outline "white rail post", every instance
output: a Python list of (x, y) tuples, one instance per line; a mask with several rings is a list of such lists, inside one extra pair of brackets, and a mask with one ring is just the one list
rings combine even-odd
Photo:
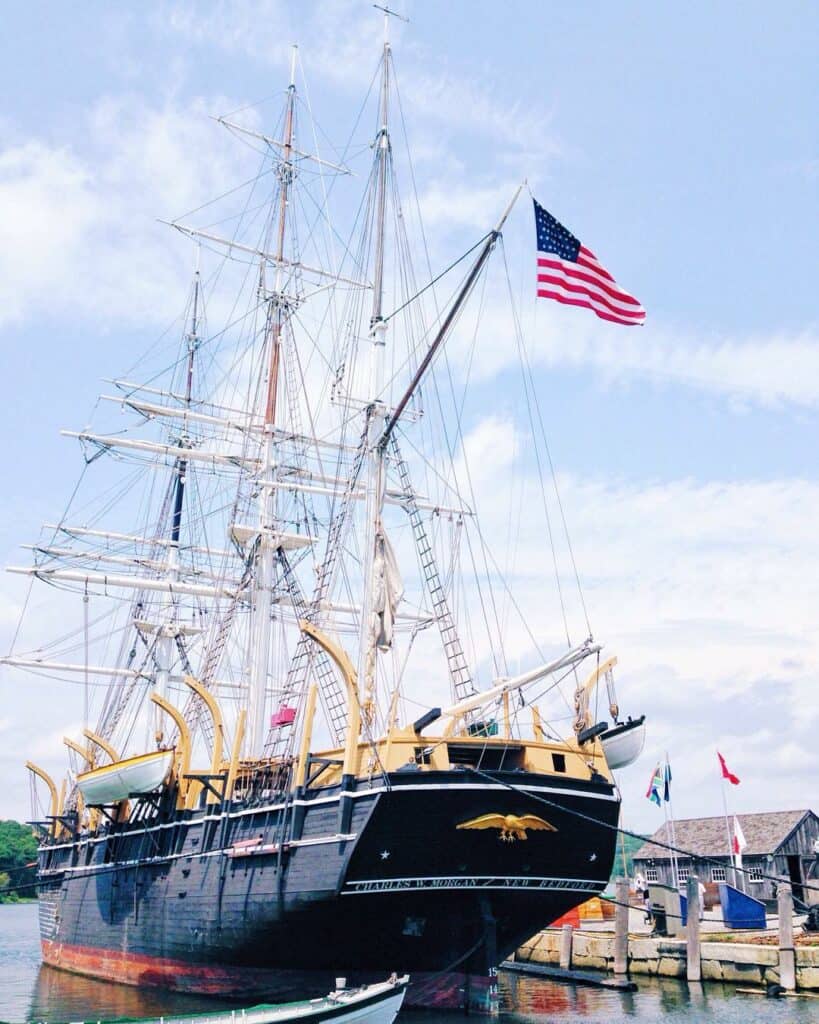
[(628, 975), (628, 935), (629, 913), (629, 884), (627, 879), (623, 877), (618, 877), (615, 883), (615, 897), (616, 901), (615, 918), (614, 967), (615, 975), (624, 976)]
[(697, 876), (691, 875), (687, 881), (687, 915), (686, 932), (687, 954), (687, 980), (699, 982), (701, 978), (700, 923), (700, 903), (699, 880)]
[(793, 921), (793, 903), (791, 886), (783, 883), (778, 886), (777, 893), (778, 916), (779, 952), (779, 967), (780, 983), (786, 990), (793, 991), (796, 987), (796, 978)]
[(559, 959), (559, 965), (562, 970), (570, 970), (572, 962), (573, 928), (572, 924), (564, 924), (561, 929)]

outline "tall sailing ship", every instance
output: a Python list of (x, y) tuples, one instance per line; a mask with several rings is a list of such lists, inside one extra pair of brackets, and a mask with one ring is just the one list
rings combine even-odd
[[(364, 194), (346, 238), (329, 217), (329, 198), (350, 185), (346, 153), (320, 155), (297, 89), (295, 55), (279, 124), (273, 134), (223, 117), (224, 128), (260, 154), (261, 168), (227, 215), (214, 211), (204, 227), (174, 222), (213, 266), (208, 275), (197, 265), (178, 349), (164, 349), (159, 365), (113, 381), (98, 406), (116, 411), (115, 429), (74, 432), (85, 456), (82, 483), (58, 522), (44, 525), (31, 566), (11, 569), (57, 589), (63, 618), (78, 627), (30, 651), (11, 651), (4, 664), (84, 684), (83, 736), (66, 737), (70, 770), (61, 785), (31, 761), (27, 766), (51, 794), (49, 811), (40, 816), (39, 895), (43, 960), (54, 967), (117, 981), (210, 992), (326, 991), (328, 975), (378, 976), (411, 971), (415, 1002), (494, 1008), (496, 965), (529, 935), (606, 885), (612, 868), (620, 800), (611, 769), (635, 756), (640, 732), (620, 723), (612, 695), (613, 728), (595, 721), (593, 690), (613, 669), (593, 639), (541, 651), (532, 633), (506, 630), (518, 604), (479, 525), (461, 419), (464, 381), (446, 360), (445, 343), (480, 290), (510, 209), (445, 275), (416, 277), (394, 161), (394, 66), (386, 41), (371, 96), (377, 118)], [(567, 739), (539, 706), (568, 683), (570, 689)], [(530, 374), (525, 387), (535, 449), (538, 412)], [(225, 281), (238, 287), (232, 306), (217, 296)], [(220, 301), (220, 328), (210, 330), (208, 314)], [(577, 674), (584, 661), (593, 663), (587, 683)], [(607, 730), (618, 751), (606, 758)], [(521, 672), (520, 654), (538, 662)]]

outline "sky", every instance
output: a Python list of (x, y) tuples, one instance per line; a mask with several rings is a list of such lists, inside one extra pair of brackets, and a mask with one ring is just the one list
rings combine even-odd
[[(487, 231), (522, 178), (541, 202), (599, 256), (648, 311), (645, 328), (618, 328), (584, 312), (526, 298), (522, 305), (527, 342), (594, 632), (618, 658), (618, 693), (625, 712), (649, 716), (645, 755), (620, 777), (626, 825), (651, 832), (663, 817), (643, 796), (655, 763), (668, 752), (674, 775), (674, 814), (683, 817), (722, 813), (717, 748), (743, 782), (728, 794), (737, 813), (819, 805), (818, 470), (819, 350), (816, 297), (819, 142), (815, 113), (819, 28), (812, 3), (705, 3), (434, 3), (398, 0), (392, 39), (432, 266), (443, 266)], [(0, 506), (0, 547), (6, 564), (20, 564), (38, 523), (58, 515), (79, 474), (79, 453), (57, 431), (84, 426), (103, 379), (126, 370), (176, 316), (190, 276), (190, 249), (157, 220), (180, 216), (236, 179), (243, 169), (230, 140), (209, 116), (245, 109), (261, 128), (277, 109), (295, 41), (315, 114), (331, 144), (342, 147), (376, 67), (382, 22), (365, 0), (103, 4), (76, 5), (40, 2), (6, 8), (0, 59), (0, 427), (6, 463)], [(0, 756), (8, 783), (0, 794), (0, 818), (29, 815), (25, 758), (49, 760), (72, 718), (66, 699), (44, 680), (0, 673)], [(474, 384), (487, 409), (471, 440), (500, 473), (516, 443), (510, 408), (514, 348), (500, 338), (477, 353)], [(516, 266), (533, 257), (531, 209), (522, 201), (511, 217), (503, 246)], [(26, 590), (18, 579), (0, 579), (0, 647), (9, 648)], [(533, 566), (543, 559), (535, 538), (528, 538)]]

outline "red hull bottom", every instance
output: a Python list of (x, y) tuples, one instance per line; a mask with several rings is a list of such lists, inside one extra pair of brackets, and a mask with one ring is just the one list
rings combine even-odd
[(59, 943), (43, 940), (41, 944), (43, 961), (50, 966), (66, 971), (126, 985), (159, 987), (182, 992), (194, 992), (210, 995), (249, 995), (263, 992), (271, 988), (275, 972), (251, 968), (190, 963), (169, 958), (161, 958), (134, 953)]
[(458, 1010), (473, 1014), (496, 1016), (499, 1012), (499, 997), (497, 976), (476, 975), (459, 972), (417, 972), (411, 975), (411, 982), (405, 997), (404, 1006), (419, 1009)]
[[(178, 960), (42, 940), (41, 945), (43, 961), (50, 966), (65, 971), (130, 986), (166, 988), (173, 991), (211, 995), (248, 997), (273, 996), (278, 1000), (322, 994), (332, 988), (334, 979), (319, 972), (292, 971), (211, 964), (197, 964)], [(464, 1010), (487, 1015), (496, 1015), (499, 1007), (497, 977), (493, 970), (492, 976), (468, 974), (460, 972), (420, 972), (413, 974), (404, 1004), (415, 1008)], [(316, 991), (305, 992), (305, 985), (312, 986)], [(360, 979), (349, 978), (351, 983)]]

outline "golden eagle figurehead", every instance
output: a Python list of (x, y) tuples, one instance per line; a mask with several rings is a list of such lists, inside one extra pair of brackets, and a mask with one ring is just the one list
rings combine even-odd
[(506, 815), (493, 813), (483, 815), (457, 825), (456, 829), (485, 829), (496, 828), (500, 830), (499, 840), (508, 842), (527, 839), (527, 830), (548, 831), (557, 831), (556, 827), (539, 817), (531, 814), (520, 816), (510, 814)]

